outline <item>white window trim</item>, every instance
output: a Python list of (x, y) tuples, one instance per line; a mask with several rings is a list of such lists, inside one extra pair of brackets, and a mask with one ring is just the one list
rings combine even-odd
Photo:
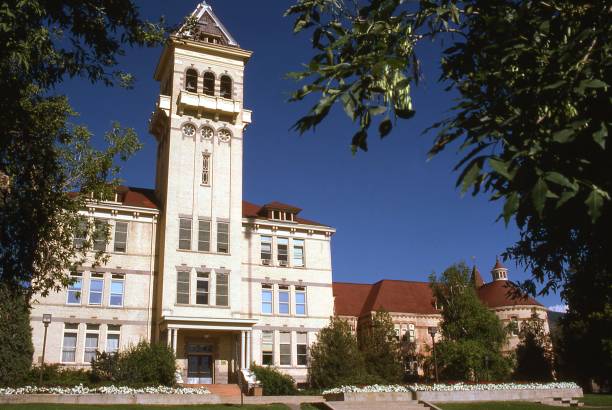
[[(128, 253), (128, 249), (129, 229), (130, 225), (129, 221), (115, 221), (115, 224), (113, 234), (113, 252), (115, 253), (122, 254), (126, 254)], [(115, 246), (116, 242), (117, 224), (118, 223), (125, 223), (126, 225), (126, 229), (125, 236), (126, 234), (125, 243), (125, 251), (117, 251)]]
[[(299, 286), (304, 288), (302, 289), (304, 290), (298, 290), (294, 288), (295, 295), (294, 300), (295, 315), (300, 317), (304, 317), (308, 316), (308, 302), (307, 291), (307, 287), (303, 286)], [(297, 302), (297, 294), (299, 293), (304, 295), (304, 313), (302, 314), (298, 313), (297, 310), (298, 303)]]
[[(83, 341), (83, 346), (82, 363), (86, 365), (90, 365), (90, 361), (86, 361), (85, 358), (87, 351), (88, 347), (87, 346), (87, 335), (90, 334), (96, 334), (97, 336), (97, 342), (96, 351), (99, 351), (100, 343), (100, 327), (96, 330), (91, 330), (87, 329), (87, 324), (85, 324), (85, 331)], [(95, 357), (95, 351), (94, 353), (94, 359)]]
[[(262, 283), (260, 297), (260, 314), (267, 316), (271, 316), (274, 315), (275, 311), (275, 297), (274, 286), (275, 285)], [(272, 312), (268, 313), (263, 312), (263, 295), (264, 289), (263, 285), (268, 285), (271, 287), (264, 290), (271, 292), (271, 311)]]
[[(62, 339), (60, 346), (60, 363), (77, 363), (78, 339), (79, 341), (79, 323), (76, 329), (66, 329), (66, 323), (64, 323), (62, 334)], [(75, 361), (64, 361), (64, 341), (66, 333), (72, 333), (76, 334), (75, 344), (74, 349), (74, 355)]]
[[(278, 294), (277, 301), (278, 301), (277, 308), (277, 314), (280, 316), (291, 316), (292, 311), (291, 306), (292, 308), (291, 288), (290, 286), (284, 285), (278, 285), (276, 288)], [(288, 296), (288, 301), (286, 302), (288, 310), (288, 312), (286, 313), (281, 313), (281, 307), (280, 309), (281, 304), (280, 296), (281, 292), (287, 292)], [(280, 289), (280, 286), (287, 286), (287, 289)], [(285, 302), (281, 302), (284, 304), (285, 304)]]
[[(109, 289), (108, 306), (112, 308), (122, 308), (125, 306), (126, 290), (126, 275), (124, 274), (111, 274)], [(112, 283), (116, 281), (117, 282), (121, 282), (123, 283), (122, 290), (123, 288), (122, 296), (121, 305), (114, 305), (111, 303), (111, 299), (113, 294), (112, 289)], [(114, 278), (113, 276), (115, 275), (122, 275), (123, 277), (122, 279)]]
[(69, 287), (73, 285), (69, 285), (66, 289), (66, 304), (69, 305), (74, 306), (78, 306), (82, 305), (84, 293), (84, 276), (82, 272), (81, 272), (76, 275), (70, 275), (70, 278), (76, 278), (78, 282), (80, 279), (80, 289), (79, 300), (77, 303), (73, 303), (69, 302), (70, 293), (71, 291)]
[[(88, 289), (87, 301), (87, 305), (92, 306), (102, 306), (104, 303), (104, 297), (105, 279), (104, 274), (100, 274), (99, 272), (90, 272), (89, 278)], [(92, 288), (91, 288), (93, 281), (102, 281), (102, 288), (101, 292), (94, 292), (96, 293), (100, 293), (101, 295), (100, 299), (100, 303), (91, 303)], [(103, 275), (100, 277), (94, 277), (94, 275)]]
[[(122, 330), (121, 332), (122, 325), (117, 325), (119, 326), (119, 330), (109, 330), (109, 326), (107, 323), (106, 330), (106, 335), (105, 346), (104, 351), (108, 353), (116, 353), (120, 351), (122, 336), (121, 338)], [(115, 352), (109, 352), (108, 349), (108, 343), (109, 335), (117, 335), (119, 336), (118, 341), (117, 351)]]

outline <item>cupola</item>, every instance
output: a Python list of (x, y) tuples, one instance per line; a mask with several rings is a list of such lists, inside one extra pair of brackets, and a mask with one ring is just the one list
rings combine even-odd
[(508, 279), (508, 269), (502, 265), (498, 258), (496, 258), (496, 263), (494, 267), (491, 272), (493, 280), (496, 281), (507, 281)]

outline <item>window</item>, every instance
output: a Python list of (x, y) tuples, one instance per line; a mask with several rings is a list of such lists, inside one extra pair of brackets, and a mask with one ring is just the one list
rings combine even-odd
[(184, 271), (178, 271), (177, 274), (177, 297), (176, 304), (190, 304), (190, 272)]
[(82, 278), (82, 273), (78, 272), (71, 275), (71, 283), (68, 287), (68, 291), (67, 304), (81, 304)]
[(277, 258), (280, 266), (287, 266), (288, 258), (288, 239), (286, 238), (277, 238)]
[(514, 316), (512, 316), (511, 319), (511, 334), (514, 336), (518, 335), (520, 329), (519, 326), (518, 317)]
[(196, 304), (201, 305), (209, 305), (209, 273), (203, 272), (197, 272), (196, 295)]
[(262, 284), (262, 301), (261, 312), (265, 314), (272, 314), (273, 298), (273, 294), (272, 285), (268, 284)]
[(64, 331), (62, 351), (62, 362), (67, 363), (72, 363), (76, 361), (76, 349), (78, 333), (78, 324), (72, 324), (66, 323), (64, 326)]
[(107, 334), (106, 353), (116, 353), (119, 349), (120, 333), (121, 325), (107, 325)]
[(260, 240), (261, 252), (261, 260), (263, 265), (269, 265), (272, 258), (272, 238), (268, 236), (261, 236)]
[(96, 251), (106, 251), (106, 245), (108, 240), (107, 235), (108, 225), (106, 221), (100, 220), (95, 220), (94, 224), (94, 228), (93, 249)]
[(415, 329), (415, 325), (413, 324), (409, 324), (408, 326), (409, 340), (410, 342), (414, 342), (416, 339)]
[(297, 287), (296, 285), (295, 292), (295, 311), (296, 315), (306, 315), (306, 288), (304, 287)]
[(186, 72), (185, 89), (190, 92), (197, 92), (198, 72), (194, 69), (188, 69)]
[(229, 253), (229, 223), (223, 222), (217, 222), (217, 252), (222, 253)]
[(228, 306), (229, 284), (229, 275), (226, 273), (216, 273), (216, 306)]
[(89, 290), (89, 305), (101, 305), (103, 299), (104, 277), (104, 273), (91, 273), (91, 276)]
[(124, 275), (120, 274), (112, 274), (111, 280), (110, 295), (110, 306), (119, 307), (123, 306), (124, 296), (124, 285), (125, 279)]
[(279, 344), (280, 352), (280, 365), (291, 365), (291, 332), (280, 332), (280, 346)]
[(214, 73), (210, 72), (206, 72), (203, 76), (203, 81), (204, 89), (203, 91), (205, 95), (214, 96), (215, 94), (215, 77)]
[(262, 365), (274, 365), (274, 351), (273, 347), (274, 345), (274, 339), (272, 331), (262, 331)]
[(278, 312), (281, 314), (289, 314), (289, 288), (286, 286), (279, 286), (278, 299), (279, 297), (279, 308)]
[(179, 249), (184, 250), (191, 250), (191, 240), (192, 218), (180, 218), (179, 231)]
[(293, 260), (292, 262), (293, 266), (299, 267), (303, 267), (304, 265), (304, 240), (298, 240), (294, 239), (293, 242)]
[(85, 363), (91, 363), (96, 356), (96, 352), (98, 348), (99, 333), (99, 325), (87, 324), (86, 330), (87, 329), (85, 341), (84, 360)]
[(73, 243), (75, 248), (81, 249), (84, 245), (87, 239), (88, 228), (88, 224), (86, 218), (79, 217), (75, 231), (75, 234)]
[(116, 222), (115, 226), (114, 249), (115, 252), (125, 253), (127, 249), (127, 242), (128, 222)]
[(297, 366), (307, 366), (308, 347), (307, 338), (307, 333), (303, 332), (299, 332), (296, 334), (297, 338), (296, 342), (297, 354)]
[(400, 331), (401, 333), (400, 325), (394, 325), (395, 340), (400, 341)]
[(210, 221), (204, 220), (199, 220), (198, 233), (198, 250), (202, 252), (206, 252), (210, 251), (210, 229), (211, 225)]
[(221, 97), (228, 99), (232, 99), (232, 80), (229, 76), (225, 75), (222, 75), (220, 81), (220, 93)]
[(200, 182), (204, 185), (210, 185), (210, 180), (211, 182), (210, 176), (211, 166), (211, 154), (209, 153), (203, 153), (202, 166), (202, 182)]

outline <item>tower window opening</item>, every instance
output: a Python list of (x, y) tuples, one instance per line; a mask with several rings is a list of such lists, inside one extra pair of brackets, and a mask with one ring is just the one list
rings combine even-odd
[(220, 80), (220, 93), (221, 97), (228, 99), (232, 99), (232, 80), (229, 76), (225, 75), (223, 75)]
[(205, 73), (204, 74), (203, 79), (204, 91), (203, 89), (204, 94), (211, 96), (215, 96), (215, 75), (211, 72), (207, 72)]
[(186, 74), (185, 89), (190, 92), (197, 92), (197, 88), (198, 76), (197, 71), (194, 69), (187, 69)]

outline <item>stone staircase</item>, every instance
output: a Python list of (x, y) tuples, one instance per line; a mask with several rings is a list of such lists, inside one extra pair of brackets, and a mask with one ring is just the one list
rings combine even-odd
[(559, 398), (549, 398), (539, 401), (539, 403), (546, 405), (560, 407), (583, 407), (584, 403), (579, 402), (577, 399), (571, 398), (563, 398), (557, 397)]
[(332, 410), (418, 410), (431, 409), (431, 407), (416, 400), (407, 400), (405, 401), (331, 401), (325, 402), (325, 405)]
[(208, 389), (212, 393), (210, 394), (216, 395), (222, 397), (240, 397), (240, 387), (236, 384), (203, 384), (199, 385), (188, 385), (188, 387), (204, 387)]

